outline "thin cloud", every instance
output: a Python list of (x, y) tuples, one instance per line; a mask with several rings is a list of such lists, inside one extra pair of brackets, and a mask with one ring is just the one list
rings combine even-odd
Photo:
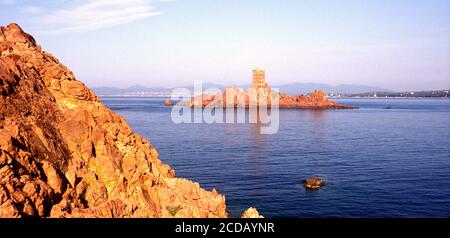
[(37, 6), (30, 5), (28, 6), (23, 7), (22, 11), (25, 13), (33, 14), (37, 14), (42, 12), (44, 10), (41, 7)]
[(12, 5), (16, 4), (17, 1), (15, 0), (0, 0), (0, 5)]
[(141, 0), (90, 0), (82, 4), (70, 8), (60, 9), (42, 16), (42, 23), (48, 28), (41, 33), (43, 34), (58, 34), (72, 32), (82, 32), (95, 30), (110, 27), (144, 19), (153, 16), (159, 15), (160, 13), (156, 11), (149, 1)]

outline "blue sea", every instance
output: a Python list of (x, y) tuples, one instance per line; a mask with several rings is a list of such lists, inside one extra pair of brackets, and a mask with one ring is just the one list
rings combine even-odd
[[(326, 111), (296, 110), (280, 110), (280, 128), (278, 133), (271, 135), (261, 135), (259, 124), (174, 124), (171, 119), (171, 108), (163, 105), (164, 98), (143, 98), (103, 97), (103, 102), (114, 111), (125, 117), (135, 132), (148, 139), (159, 151), (161, 160), (174, 168), (178, 177), (184, 177), (200, 183), (206, 189), (215, 188), (226, 197), (229, 216), (238, 217), (247, 207), (256, 207), (264, 217), (450, 217), (450, 99), (340, 99), (343, 104), (361, 107), (355, 110), (330, 110)], [(322, 177), (327, 184), (318, 191), (306, 191), (303, 186), (303, 180), (308, 177)]]

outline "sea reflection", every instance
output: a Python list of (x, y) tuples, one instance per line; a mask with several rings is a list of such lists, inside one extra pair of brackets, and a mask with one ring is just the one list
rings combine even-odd
[(323, 110), (314, 110), (316, 111), (311, 111), (309, 115), (311, 119), (312, 123), (312, 133), (313, 139), (317, 142), (322, 142), (325, 140), (326, 134), (325, 136), (326, 126), (326, 118), (327, 112)]
[(310, 126), (305, 133), (307, 133), (310, 138), (312, 138), (315, 143), (323, 143), (326, 138), (326, 133), (327, 111), (323, 110), (307, 110), (305, 111), (297, 111), (298, 113), (298, 117), (302, 118), (307, 121)]
[[(267, 144), (268, 137), (269, 135), (261, 134), (261, 127), (266, 125), (260, 122), (265, 120), (267, 118), (262, 118), (259, 114), (257, 117), (257, 123), (252, 123), (249, 128), (250, 136), (250, 151), (252, 159), (256, 161), (264, 161), (270, 156), (268, 151)], [(260, 163), (254, 162), (256, 163), (251, 163), (251, 168), (254, 175), (259, 176), (265, 176), (267, 167), (263, 166), (266, 163)]]

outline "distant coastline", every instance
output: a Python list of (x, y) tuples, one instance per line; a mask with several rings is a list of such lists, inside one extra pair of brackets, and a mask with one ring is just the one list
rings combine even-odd
[(450, 90), (437, 90), (433, 91), (417, 91), (395, 92), (373, 92), (353, 94), (329, 94), (328, 96), (332, 98), (388, 98), (415, 98), (413, 99), (420, 98), (450, 98)]
[[(327, 97), (336, 99), (343, 98), (352, 98), (356, 99), (361, 98), (371, 98), (375, 99), (392, 98), (401, 98), (405, 99), (410, 98), (414, 99), (421, 98), (437, 98), (450, 99), (450, 90), (436, 90), (432, 91), (414, 91), (392, 92), (378, 92), (380, 91), (361, 93), (334, 93), (327, 90)], [(103, 97), (143, 97), (162, 98), (166, 98), (171, 96), (172, 88), (168, 88), (163, 90), (161, 88), (157, 91), (150, 88), (134, 86), (132, 87), (123, 89), (117, 88), (113, 88), (109, 87), (107, 88), (103, 87), (91, 88), (98, 96)], [(303, 93), (302, 92), (296, 94), (297, 95)], [(296, 95), (292, 93), (289, 94)]]
[[(393, 92), (393, 90), (373, 86), (344, 84), (335, 86), (326, 84), (316, 83), (310, 83), (304, 82), (302, 83), (294, 83), (279, 85), (273, 85), (272, 88), (278, 88), (282, 92), (291, 95), (309, 94), (319, 89), (329, 93), (329, 95), (334, 94), (353, 94), (371, 92)], [(175, 87), (150, 87), (142, 85), (134, 85), (126, 88), (110, 87), (91, 87), (94, 92), (98, 95), (113, 96), (130, 96), (163, 97), (167, 97), (171, 95), (171, 93)], [(207, 89), (214, 88), (222, 91), (231, 86), (244, 89), (250, 87), (250, 84), (236, 85), (225, 85), (210, 83), (203, 83), (203, 90)], [(193, 91), (193, 85), (181, 85), (180, 87)]]

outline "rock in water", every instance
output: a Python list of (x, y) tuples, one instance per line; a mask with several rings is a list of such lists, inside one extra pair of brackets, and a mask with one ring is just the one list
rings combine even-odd
[(173, 105), (171, 100), (170, 99), (166, 99), (164, 103), (165, 106), (172, 106)]
[(158, 152), (143, 138), (132, 131), (123, 118), (105, 107), (97, 96), (74, 77), (73, 73), (50, 54), (42, 50), (32, 37), (15, 24), (11, 24), (6, 27), (0, 27), (0, 209), (0, 217), (25, 217), (29, 216), (46, 217), (227, 217), (225, 198), (214, 190), (210, 192), (203, 189), (198, 184), (185, 179), (177, 178), (173, 169), (159, 160)]
[(306, 180), (305, 178), (304, 184), (305, 188), (310, 189), (314, 189), (312, 190), (319, 189), (323, 184), (323, 180), (320, 178), (307, 178)]
[[(234, 88), (228, 88), (222, 93), (209, 94), (207, 93), (193, 97), (189, 100), (185, 101), (185, 105), (191, 107), (203, 107), (203, 108), (211, 106), (219, 107), (235, 107), (233, 108), (242, 107), (255, 107), (259, 105), (265, 105), (288, 109), (310, 109), (315, 110), (338, 109), (356, 109), (357, 107), (343, 105), (332, 100), (328, 100), (326, 93), (320, 90), (315, 91), (309, 95), (305, 95), (293, 96), (282, 93), (276, 94), (270, 91), (262, 91), (264, 96), (259, 97), (259, 92), (251, 88), (244, 90), (232, 87)], [(271, 105), (272, 99), (279, 102), (277, 104)]]
[(242, 215), (241, 218), (263, 218), (265, 217), (261, 216), (255, 208), (251, 208), (247, 209)]

